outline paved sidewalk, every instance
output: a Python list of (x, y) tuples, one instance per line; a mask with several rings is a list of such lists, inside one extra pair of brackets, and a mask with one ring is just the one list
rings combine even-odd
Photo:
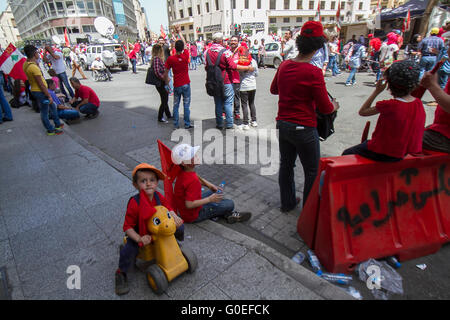
[[(246, 299), (353, 299), (342, 290), (319, 278), (311, 272), (263, 243), (212, 221), (186, 226), (186, 239), (183, 245), (190, 247), (198, 257), (198, 269), (193, 275), (186, 274), (169, 284), (169, 290), (161, 296), (154, 295), (148, 286), (145, 275), (137, 270), (130, 272), (130, 293), (120, 298), (114, 294), (114, 275), (118, 262), (118, 247), (123, 236), (122, 227), (127, 202), (130, 196), (136, 193), (131, 184), (129, 170), (79, 137), (67, 126), (63, 135), (47, 137), (37, 114), (27, 107), (13, 110), (15, 121), (0, 125), (0, 267), (5, 266), (12, 299), (231, 299), (235, 300)], [(81, 268), (81, 290), (69, 290), (66, 283), (69, 276), (67, 269), (71, 264)]]

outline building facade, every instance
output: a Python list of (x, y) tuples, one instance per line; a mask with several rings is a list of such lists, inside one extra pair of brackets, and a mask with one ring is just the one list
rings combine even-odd
[(331, 24), (335, 23), (337, 7), (340, 2), (341, 8), (341, 23), (347, 23), (361, 21), (369, 16), (371, 4), (370, 0), (327, 0), (323, 1), (319, 0), (167, 0), (169, 26), (180, 25), (184, 36), (191, 41), (198, 38), (209, 39), (216, 32), (221, 32), (228, 36), (237, 32), (243, 32), (253, 36), (258, 32), (282, 34), (286, 30), (299, 27), (308, 20), (313, 20), (320, 5), (321, 21), (325, 24)]
[(115, 37), (123, 40), (127, 38), (133, 38), (137, 37), (136, 17), (134, 9), (133, 0), (86, 0), (68, 1), (46, 0), (9, 0), (10, 6), (22, 39), (50, 39), (56, 35), (63, 41), (65, 28), (67, 28), (71, 43), (75, 43), (102, 37), (96, 30), (94, 26), (94, 21), (96, 17), (103, 16), (112, 21), (116, 25)]
[(9, 6), (8, 5), (7, 9), (0, 14), (0, 44), (3, 49), (7, 47), (10, 43), (15, 44), (22, 39), (17, 28), (16, 22)]
[[(380, 0), (380, 7), (383, 9), (392, 9), (404, 4), (407, 0)], [(377, 8), (379, 0), (371, 0), (371, 7), (375, 9)]]
[(138, 34), (139, 39), (143, 40), (150, 39), (150, 34), (146, 31), (150, 30), (148, 28), (148, 23), (147, 16), (145, 10), (145, 8), (141, 6), (141, 4), (139, 0), (133, 0), (133, 2), (135, 13), (137, 26)]

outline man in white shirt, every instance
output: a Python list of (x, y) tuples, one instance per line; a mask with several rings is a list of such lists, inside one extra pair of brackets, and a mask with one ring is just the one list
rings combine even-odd
[[(44, 54), (43, 57), (44, 62), (48, 63), (49, 61), (52, 65), (52, 69), (56, 72), (57, 76), (60, 81), (60, 85), (61, 93), (66, 96), (66, 101), (70, 100), (69, 99), (74, 97), (74, 93), (69, 83), (68, 78), (66, 72), (66, 67), (63, 56), (62, 52), (58, 51), (54, 51), (50, 46), (45, 46), (45, 50), (48, 54)], [(66, 87), (70, 95), (70, 98), (66, 91), (64, 87)]]
[(294, 58), (298, 55), (298, 52), (296, 46), (295, 41), (292, 37), (292, 32), (293, 31), (289, 30), (285, 33), (285, 35), (281, 42), (282, 44), (282, 53), (284, 60), (286, 60)]
[(106, 72), (107, 75), (109, 80), (111, 81), (112, 77), (110, 72), (101, 59), (101, 55), (97, 55), (95, 59), (91, 65), (91, 70), (95, 70), (100, 72), (102, 71)]

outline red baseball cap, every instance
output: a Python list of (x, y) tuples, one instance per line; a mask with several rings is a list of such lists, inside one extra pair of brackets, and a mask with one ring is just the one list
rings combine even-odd
[(373, 36), (373, 34), (368, 34), (368, 38), (372, 38)]
[(308, 21), (302, 26), (301, 30), (301, 34), (299, 35), (306, 37), (323, 37), (325, 36), (323, 32), (323, 25), (318, 21)]

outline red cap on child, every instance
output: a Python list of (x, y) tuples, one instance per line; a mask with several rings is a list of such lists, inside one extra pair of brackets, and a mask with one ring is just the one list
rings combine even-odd
[(318, 21), (308, 21), (302, 26), (301, 30), (301, 34), (299, 35), (306, 37), (324, 37), (323, 29), (323, 25)]

